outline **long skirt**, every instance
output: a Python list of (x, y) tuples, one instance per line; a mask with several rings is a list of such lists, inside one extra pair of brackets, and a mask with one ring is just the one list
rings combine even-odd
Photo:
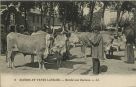
[(135, 59), (134, 56), (134, 52), (133, 45), (131, 44), (126, 44), (126, 48), (125, 57), (125, 62), (130, 63), (134, 63)]

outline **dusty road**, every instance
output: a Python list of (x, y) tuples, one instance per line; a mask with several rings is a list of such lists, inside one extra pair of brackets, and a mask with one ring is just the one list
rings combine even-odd
[[(71, 50), (72, 55), (71, 60), (65, 61), (62, 62), (62, 65), (58, 70), (55, 63), (51, 64), (46, 64), (45, 66), (49, 69), (45, 70), (39, 70), (38, 68), (38, 64), (36, 59), (35, 57), (35, 62), (32, 66), (32, 64), (30, 64), (30, 56), (26, 56), (24, 59), (24, 56), (21, 54), (16, 55), (15, 60), (15, 64), (16, 68), (14, 69), (7, 68), (7, 65), (5, 61), (5, 56), (1, 56), (0, 59), (0, 72), (5, 73), (12, 73), (14, 74), (19, 73), (28, 74), (26, 73), (42, 74), (46, 74), (48, 75), (53, 74), (70, 75), (88, 75), (93, 75), (91, 69), (88, 73), (88, 71), (92, 65), (91, 57), (88, 56), (86, 59), (82, 58), (81, 57), (81, 52), (79, 47), (76, 47)], [(136, 63), (134, 64), (128, 64), (123, 62), (124, 56), (124, 51), (119, 51), (121, 52), (114, 52), (114, 57), (111, 59), (106, 59), (105, 61), (101, 61), (101, 67), (106, 66), (108, 67), (108, 70), (105, 72), (101, 72), (101, 75), (116, 74), (136, 74)], [(86, 54), (89, 54), (90, 50), (88, 49), (87, 48), (88, 53)], [(135, 53), (136, 55), (136, 52)]]

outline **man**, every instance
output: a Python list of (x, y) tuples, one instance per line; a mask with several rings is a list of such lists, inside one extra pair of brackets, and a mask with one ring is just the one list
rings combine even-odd
[(124, 31), (126, 38), (126, 45), (125, 58), (125, 62), (128, 63), (132, 63), (133, 64), (135, 60), (134, 55), (134, 51), (133, 47), (135, 44), (135, 32), (132, 27), (128, 22), (126, 25), (125, 23), (125, 27), (124, 25), (125, 29)]
[(91, 39), (92, 47), (92, 55), (93, 69), (93, 73), (95, 74), (99, 74), (100, 67), (100, 63), (99, 59), (103, 59), (104, 57), (104, 51), (103, 42), (103, 38), (99, 31), (100, 29), (100, 27), (96, 26), (94, 29), (94, 37), (92, 41)]
[(71, 34), (68, 32), (66, 34), (67, 39), (66, 37), (66, 51), (64, 55), (64, 56), (65, 59), (63, 60), (70, 59), (70, 54), (71, 56), (70, 51), (70, 47), (69, 38)]

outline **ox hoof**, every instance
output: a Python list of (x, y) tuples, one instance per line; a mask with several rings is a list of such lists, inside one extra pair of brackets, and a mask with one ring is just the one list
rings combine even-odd
[(42, 70), (46, 70), (46, 69), (43, 65)]
[(6, 66), (9, 68), (11, 68), (11, 66)]
[(39, 67), (40, 70), (47, 70), (47, 68), (46, 68), (42, 66), (43, 67)]
[(48, 70), (46, 68), (42, 68), (42, 70)]
[(11, 69), (15, 69), (15, 67), (11, 67)]
[(11, 68), (11, 66), (9, 65), (6, 66), (9, 68)]

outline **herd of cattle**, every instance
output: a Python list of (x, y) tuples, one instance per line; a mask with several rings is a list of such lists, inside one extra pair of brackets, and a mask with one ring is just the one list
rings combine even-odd
[[(62, 57), (67, 57), (62, 55), (67, 52), (67, 47), (65, 46), (69, 45), (69, 47), (72, 47), (69, 50), (72, 48), (77, 47), (75, 46), (79, 45), (81, 46), (81, 50), (83, 54), (84, 57), (86, 57), (86, 55), (85, 48), (90, 47), (91, 49), (91, 44), (89, 40), (94, 37), (94, 33), (92, 32), (74, 32), (70, 33), (70, 36), (67, 36), (66, 33), (62, 33), (62, 32), (58, 34), (55, 37), (51, 34), (47, 33), (43, 31), (38, 31), (35, 33), (30, 34), (32, 35), (26, 35), (14, 32), (9, 33), (7, 36), (7, 55), (6, 59), (8, 63), (8, 67), (13, 68), (14, 68), (14, 58), (17, 53), (21, 53), (25, 55), (31, 55), (31, 61), (34, 62), (34, 57), (35, 55), (38, 60), (40, 70), (46, 68), (44, 67), (45, 59), (51, 54), (57, 54), (56, 58), (57, 60), (57, 65), (60, 66), (62, 59), (65, 59)], [(113, 55), (113, 51), (114, 50), (110, 49), (114, 47), (118, 49), (119, 48), (121, 44), (119, 42), (115, 42), (119, 40), (119, 37), (118, 39), (114, 37), (114, 35), (106, 33), (101, 32), (102, 35), (104, 40), (104, 50), (106, 55), (107, 51), (109, 53), (112, 55)], [(121, 41), (121, 36), (120, 39)], [(84, 47), (84, 51), (83, 49)], [(67, 44), (68, 43), (70, 44)]]

